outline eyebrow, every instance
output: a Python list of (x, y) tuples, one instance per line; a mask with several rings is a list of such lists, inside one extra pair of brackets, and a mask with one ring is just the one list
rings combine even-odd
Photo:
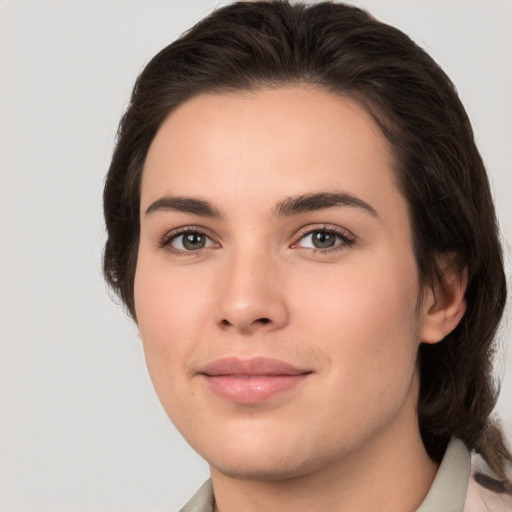
[(190, 213), (201, 216), (206, 217), (218, 218), (222, 217), (221, 212), (210, 202), (202, 199), (196, 198), (169, 196), (165, 196), (152, 203), (146, 210), (146, 215), (162, 211), (172, 211), (186, 213)]
[[(369, 204), (355, 196), (344, 192), (319, 192), (290, 197), (278, 203), (274, 208), (272, 212), (274, 216), (281, 217), (285, 217), (313, 211), (317, 211), (337, 207), (342, 207), (359, 208), (373, 216), (378, 217), (377, 211)], [(223, 216), (220, 210), (216, 208), (213, 204), (206, 200), (198, 198), (173, 196), (165, 196), (153, 202), (146, 210), (146, 215), (148, 215), (163, 211), (171, 211), (194, 214), (203, 217), (220, 218)]]
[(344, 192), (320, 192), (318, 193), (305, 194), (288, 198), (277, 204), (273, 211), (274, 216), (290, 216), (302, 213), (326, 209), (336, 207), (343, 207), (358, 208), (363, 210), (375, 217), (378, 217), (377, 211), (369, 204), (355, 196)]

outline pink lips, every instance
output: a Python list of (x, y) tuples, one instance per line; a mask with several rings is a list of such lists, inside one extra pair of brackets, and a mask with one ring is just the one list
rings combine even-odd
[(216, 394), (229, 401), (242, 404), (251, 404), (263, 402), (278, 394), (291, 389), (301, 383), (312, 371), (298, 368), (279, 360), (262, 357), (247, 359), (241, 359), (232, 357), (217, 360), (201, 368), (198, 373), (204, 377), (209, 388)]

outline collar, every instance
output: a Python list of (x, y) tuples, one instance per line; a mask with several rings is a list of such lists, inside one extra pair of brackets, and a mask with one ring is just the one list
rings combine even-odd
[(179, 512), (213, 512), (214, 508), (214, 501), (213, 486), (211, 480), (212, 479), (208, 479), (200, 488), (192, 498)]
[(452, 438), (448, 445), (435, 478), (427, 495), (422, 503), (416, 512), (463, 512), (466, 499), (471, 468), (471, 456), (469, 451), (461, 440), (456, 438)]

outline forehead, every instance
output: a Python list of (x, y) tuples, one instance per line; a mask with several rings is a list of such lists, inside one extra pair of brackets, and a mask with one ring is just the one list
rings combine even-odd
[(206, 195), (214, 201), (224, 203), (242, 197), (247, 208), (251, 198), (265, 197), (274, 202), (291, 195), (307, 192), (342, 190), (364, 197), (365, 201), (380, 203), (385, 200), (396, 200), (397, 188), (394, 183), (393, 158), (387, 141), (369, 114), (357, 103), (351, 99), (316, 88), (296, 87), (283, 87), (240, 93), (206, 94), (195, 97), (178, 107), (163, 123), (149, 149), (142, 177), (142, 207), (162, 194), (195, 195)]

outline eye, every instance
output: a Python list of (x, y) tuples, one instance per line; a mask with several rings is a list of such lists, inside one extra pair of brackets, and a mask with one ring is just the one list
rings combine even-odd
[(201, 231), (188, 229), (177, 233), (172, 233), (165, 238), (162, 245), (167, 248), (172, 252), (193, 252), (208, 248), (218, 247), (218, 244), (211, 239), (211, 238)]
[(330, 228), (321, 228), (310, 230), (301, 236), (299, 240), (294, 245), (294, 247), (306, 248), (326, 252), (330, 250), (335, 250), (350, 246), (355, 243), (355, 238), (350, 234), (340, 229), (328, 227)]

